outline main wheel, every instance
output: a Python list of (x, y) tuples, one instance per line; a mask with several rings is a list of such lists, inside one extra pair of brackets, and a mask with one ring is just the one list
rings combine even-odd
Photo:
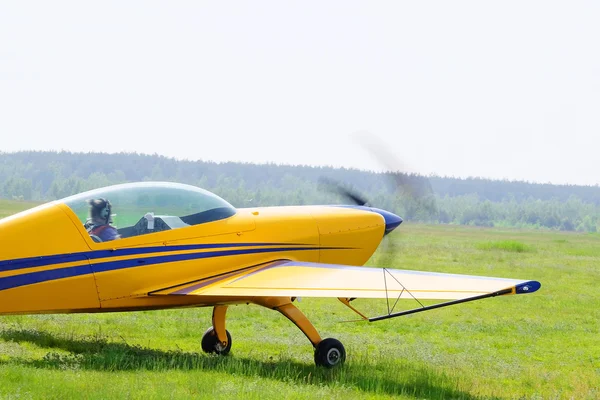
[(346, 354), (345, 349), (341, 342), (332, 338), (328, 338), (321, 341), (315, 348), (314, 359), (317, 366), (322, 366), (327, 368), (331, 368), (336, 366), (341, 365), (345, 362)]
[(206, 330), (202, 338), (201, 343), (202, 350), (206, 353), (215, 353), (221, 355), (227, 355), (230, 351), (232, 345), (232, 341), (230, 333), (226, 329), (227, 342), (227, 346), (224, 347), (219, 341), (213, 327)]

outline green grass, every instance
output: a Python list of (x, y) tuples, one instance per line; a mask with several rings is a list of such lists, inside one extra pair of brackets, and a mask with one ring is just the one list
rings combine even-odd
[(24, 210), (37, 206), (40, 203), (25, 201), (21, 201), (0, 199), (0, 218), (3, 218)]
[(526, 252), (530, 252), (534, 250), (532, 246), (523, 243), (515, 240), (502, 240), (500, 241), (490, 241), (477, 244), (477, 248), (483, 250), (499, 250), (519, 253)]
[[(230, 307), (227, 326), (233, 337), (232, 355), (224, 358), (200, 353), (200, 337), (209, 324), (211, 309), (187, 309), (124, 313), (20, 316), (0, 316), (0, 398), (22, 399), (35, 398), (190, 398), (233, 399), (329, 398), (472, 399), (488, 398), (511, 399), (600, 399), (600, 235), (406, 224), (387, 237), (368, 265), (445, 272), (540, 280), (543, 287), (535, 294), (493, 298), (375, 323), (341, 323), (355, 316), (337, 300), (303, 298), (299, 305), (325, 337), (336, 337), (345, 344), (349, 356), (345, 367), (333, 371), (313, 367), (311, 346), (296, 327), (276, 312), (254, 306)], [(513, 241), (535, 251), (522, 251), (480, 248), (478, 243), (505, 243)], [(354, 304), (372, 315), (384, 312), (385, 302), (358, 299)]]

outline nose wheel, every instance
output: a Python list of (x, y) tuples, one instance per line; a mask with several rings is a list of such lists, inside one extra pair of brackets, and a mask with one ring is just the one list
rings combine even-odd
[(210, 327), (204, 334), (202, 338), (201, 343), (202, 350), (206, 353), (215, 353), (221, 355), (227, 355), (230, 351), (232, 345), (232, 341), (230, 333), (226, 329), (226, 333), (227, 341), (225, 345), (219, 340), (213, 327)]
[(332, 338), (327, 338), (318, 343), (315, 347), (314, 358), (316, 365), (328, 368), (332, 368), (336, 366), (341, 365), (345, 362), (346, 354), (345, 349), (341, 342)]

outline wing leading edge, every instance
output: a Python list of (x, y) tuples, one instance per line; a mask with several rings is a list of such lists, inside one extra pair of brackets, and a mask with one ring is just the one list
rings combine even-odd
[(149, 293), (153, 295), (173, 295), (253, 297), (308, 297), (361, 298), (457, 300), (476, 299), (500, 295), (534, 293), (542, 286), (536, 281), (414, 271), (301, 262), (280, 260), (215, 277)]

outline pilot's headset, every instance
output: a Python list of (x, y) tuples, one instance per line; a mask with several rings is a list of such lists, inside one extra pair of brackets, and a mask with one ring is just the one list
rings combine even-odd
[(92, 219), (97, 218), (101, 219), (105, 224), (109, 224), (111, 219), (111, 211), (112, 207), (110, 201), (103, 198), (95, 199), (89, 201), (90, 207), (90, 215)]

